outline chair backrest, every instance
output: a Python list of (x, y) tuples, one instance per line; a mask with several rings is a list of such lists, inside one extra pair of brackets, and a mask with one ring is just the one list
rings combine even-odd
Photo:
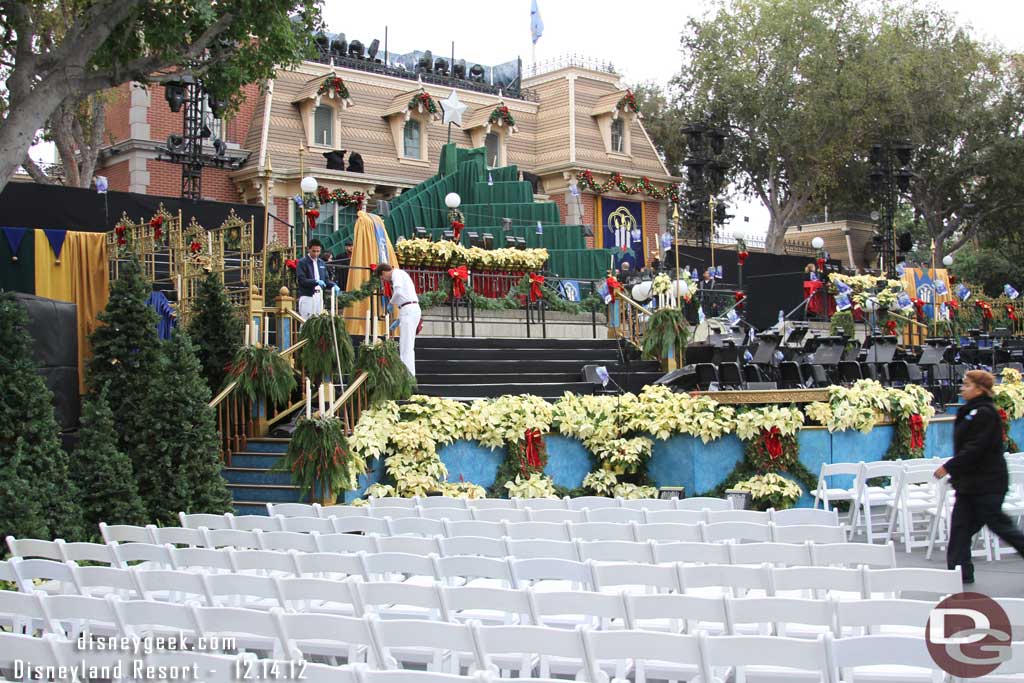
[(165, 570), (135, 571), (136, 581), (146, 600), (170, 600), (176, 602), (184, 602), (188, 600), (193, 600), (203, 604), (213, 604), (213, 599), (209, 596), (201, 574), (183, 571)]
[(372, 580), (386, 579), (388, 577), (401, 576), (407, 578), (413, 576), (422, 576), (436, 579), (433, 556), (421, 556), (402, 553), (377, 553), (373, 554), (361, 554), (366, 571)]
[(282, 607), (276, 585), (272, 577), (249, 574), (206, 574), (204, 578), (208, 594), (212, 599), (214, 604), (220, 606), (246, 607), (260, 609), (268, 609), (272, 607)]
[(207, 529), (205, 535), (207, 548), (222, 548), (229, 547), (237, 549), (261, 549), (260, 532), (223, 528), (217, 529)]
[(371, 665), (380, 665), (379, 650), (369, 628), (369, 621), (365, 619), (340, 615), (310, 612), (293, 613), (278, 612), (275, 614), (280, 635), (288, 644), (290, 656), (300, 658), (303, 653), (320, 651), (317, 645), (328, 643), (367, 648)]
[[(39, 603), (45, 614), (45, 620), (53, 633), (77, 640), (83, 630), (113, 632), (119, 630), (119, 622), (111, 600), (102, 597), (69, 595), (53, 595), (39, 598)], [(24, 618), (26, 614), (18, 614)]]
[(153, 542), (160, 544), (168, 544), (176, 546), (201, 547), (205, 547), (206, 541), (204, 529), (200, 528), (196, 529), (180, 527), (162, 527), (150, 526), (151, 531), (153, 538)]
[(816, 640), (770, 636), (722, 636), (710, 637), (699, 633), (704, 661), (710, 667), (732, 666), (736, 667), (759, 666), (767, 666), (819, 673), (821, 682), (830, 681), (828, 658), (824, 637), (820, 637)]
[(704, 525), (704, 539), (709, 542), (720, 542), (728, 540), (763, 542), (774, 541), (771, 527), (767, 524), (736, 521), (738, 522), (722, 522)]
[(417, 497), (415, 500), (417, 505), (423, 509), (432, 508), (442, 508), (449, 509), (456, 508), (467, 509), (466, 498), (443, 496), (428, 496), (426, 497)]
[(311, 516), (290, 516), (281, 518), (282, 528), (285, 532), (308, 533), (314, 531), (321, 534), (335, 533), (337, 531), (333, 523), (333, 518), (323, 518)]
[[(581, 671), (586, 665), (586, 652), (582, 637), (582, 629), (556, 629), (530, 625), (496, 626), (482, 626), (470, 624), (485, 668), (492, 668), (492, 656), (518, 654), (557, 657), (561, 660), (576, 660), (580, 662)], [(595, 680), (589, 676), (583, 676), (587, 680)]]
[(380, 645), (383, 654), (386, 658), (390, 651), (406, 648), (411, 649), (428, 649), (436, 651), (449, 651), (463, 655), (473, 656), (477, 667), (485, 667), (484, 663), (477, 656), (477, 646), (470, 626), (460, 623), (433, 622), (426, 628), (422, 620), (396, 619), (368, 619), (371, 634)]
[[(505, 527), (503, 523), (499, 521), (488, 521), (476, 520), (456, 521), (450, 520), (445, 523), (445, 530), (444, 535), (449, 537), (462, 536), (470, 536), (488, 538), (499, 539), (505, 536)], [(486, 512), (493, 512), (496, 510), (489, 510)]]
[(534, 610), (534, 623), (538, 625), (553, 625), (559, 621), (553, 619), (551, 624), (545, 617), (558, 616), (586, 617), (599, 620), (605, 624), (614, 619), (624, 622), (626, 617), (625, 607), (622, 594), (617, 594), (577, 591), (547, 591), (532, 593)]
[(679, 562), (695, 564), (731, 564), (731, 559), (728, 544), (718, 543), (692, 542), (682, 542), (650, 543), (655, 562), (659, 563), (672, 562)]
[(792, 508), (790, 509), (773, 511), (772, 520), (779, 527), (783, 526), (800, 525), (840, 526), (838, 513), (837, 509), (829, 510), (806, 508)]
[(196, 528), (204, 527), (208, 529), (228, 529), (232, 527), (230, 518), (225, 514), (191, 513), (179, 512), (178, 515), (181, 527)]
[(306, 577), (333, 578), (337, 579), (352, 576), (357, 576), (364, 579), (368, 578), (364, 561), (364, 557), (372, 555), (360, 553), (356, 554), (332, 553), (295, 553), (294, 558), (300, 575)]
[(318, 516), (319, 504), (285, 503), (267, 503), (268, 515), (272, 516), (295, 517), (314, 517)]
[(369, 500), (371, 510), (381, 507), (396, 507), (415, 508), (417, 504), (417, 499), (412, 498), (392, 497), (371, 497)]
[[(0, 613), (3, 621), (14, 622), (13, 630), (18, 631), (18, 619), (24, 620), (23, 625), (30, 634), (37, 624), (45, 624), (47, 616), (44, 610), (43, 602), (49, 598), (40, 591), (30, 592), (24, 592), (9, 590), (0, 590)], [(54, 628), (53, 633), (59, 633)]]
[(390, 535), (390, 530), (386, 520), (375, 516), (369, 517), (354, 517), (332, 518), (334, 523), (334, 531), (337, 533), (362, 533), (367, 534)]
[(191, 604), (145, 599), (143, 600), (113, 600), (112, 604), (122, 634), (142, 636), (148, 633), (157, 634), (195, 634), (198, 630)]
[(333, 533), (321, 535), (316, 539), (321, 552), (342, 553), (371, 552), (379, 552), (378, 535), (365, 535), (349, 533)]
[(795, 624), (824, 627), (833, 633), (835, 626), (835, 616), (832, 601), (811, 599), (776, 597), (757, 597), (753, 598), (726, 598), (726, 606), (729, 623), (734, 635), (736, 627), (742, 625), (756, 625), (767, 630), (767, 634), (782, 636), (787, 636), (786, 628), (788, 624)]
[(443, 535), (445, 534), (445, 525), (441, 520), (420, 518), (406, 517), (408, 518), (393, 518), (388, 520), (390, 535), (409, 535), (429, 537)]
[[(229, 683), (237, 679), (240, 673), (249, 672), (254, 675), (256, 671), (266, 670), (289, 671), (289, 662), (258, 661), (250, 654), (231, 655), (218, 653), (170, 650), (158, 650), (145, 656), (144, 663), (148, 668), (143, 671), (152, 671), (156, 677), (150, 680), (170, 682), (172, 672), (187, 671), (194, 667), (203, 673), (202, 678), (205, 683)], [(161, 673), (165, 674), (164, 678), (159, 677)], [(275, 664), (278, 668), (272, 669)]]
[(725, 605), (725, 596), (695, 596), (676, 593), (668, 594), (644, 594), (626, 593), (624, 597), (627, 613), (627, 626), (631, 629), (645, 629), (647, 622), (661, 622), (665, 620), (681, 620), (696, 624), (719, 624), (721, 632), (729, 628), (728, 617)]
[(654, 511), (667, 510), (676, 508), (676, 499), (620, 499), (620, 506), (625, 509)]
[(900, 597), (903, 591), (923, 592), (941, 596), (963, 592), (962, 573), (957, 569), (949, 570), (907, 567), (909, 568), (877, 569), (865, 569), (866, 597)]
[(678, 572), (676, 566), (672, 564), (659, 565), (655, 564), (616, 563), (612, 564), (592, 564), (595, 589), (603, 592), (608, 589), (617, 590), (624, 586), (640, 586), (648, 590), (643, 592), (681, 592)]
[(567, 502), (569, 509), (574, 509), (578, 510), (587, 509), (610, 508), (616, 508), (620, 507), (620, 503), (619, 499), (613, 497), (589, 496), (578, 496), (580, 497), (570, 498)]
[(772, 520), (770, 512), (751, 510), (737, 510), (708, 510), (706, 522), (710, 524), (728, 522), (745, 522), (757, 524), (766, 524)]
[(705, 542), (704, 524), (660, 523), (649, 523), (636, 526), (637, 541), (643, 542), (647, 541), (664, 542)]
[(460, 613), (465, 612), (468, 618), (478, 618), (481, 611), (488, 613), (504, 613), (500, 620), (509, 623), (516, 618), (525, 623), (531, 620), (533, 611), (529, 588), (512, 589), (483, 586), (464, 586), (441, 586), (442, 598), (452, 620), (460, 620), (465, 618)]
[(776, 593), (783, 591), (833, 591), (863, 595), (864, 591), (864, 582), (863, 569), (858, 568), (854, 569), (838, 567), (783, 567), (771, 569), (773, 589)]
[(440, 554), (439, 536), (421, 537), (411, 536), (381, 536), (376, 539), (377, 552), (390, 553), (403, 553), (417, 555)]
[(573, 540), (569, 537), (568, 529), (564, 523), (548, 522), (532, 522), (510, 523), (505, 523), (506, 534), (510, 539), (517, 540), (547, 540), (568, 541)]
[(147, 542), (118, 544), (114, 542), (110, 544), (120, 566), (124, 567), (133, 566), (138, 569), (147, 569), (151, 568), (164, 569), (174, 569), (173, 557), (171, 553), (171, 545), (160, 545)]
[(504, 558), (510, 553), (503, 538), (495, 538), (471, 536), (454, 536), (452, 537), (438, 539), (442, 556), (467, 555), (476, 555), (494, 558)]
[(828, 477), (845, 475), (850, 476), (857, 476), (860, 472), (863, 462), (835, 462), (831, 463), (822, 463), (819, 474), (819, 481), (824, 480)]
[(48, 634), (40, 638), (22, 634), (0, 632), (0, 670), (14, 672), (19, 667), (30, 661), (33, 666), (46, 667), (53, 667), (53, 671), (63, 664), (59, 656), (58, 644), (61, 640), (56, 637)]
[(253, 514), (234, 515), (228, 513), (231, 523), (231, 528), (246, 531), (279, 531), (283, 530), (282, 517), (278, 516), (269, 516)]
[(354, 581), (354, 588), (365, 614), (374, 614), (385, 618), (393, 614), (403, 614), (410, 607), (418, 608), (417, 617), (436, 621), (448, 619), (437, 585), (422, 585), (400, 582), (374, 581), (368, 582)]
[[(505, 587), (511, 587), (514, 582), (509, 563), (506, 559), (460, 555), (439, 557), (435, 560), (436, 574), (440, 579), (450, 581), (454, 583), (466, 583), (474, 579), (487, 579), (501, 581)], [(464, 579), (464, 581), (452, 581), (457, 579)]]
[(605, 507), (605, 508), (586, 509), (586, 521), (592, 523), (642, 524), (646, 522), (646, 517), (643, 509), (637, 509)]
[(699, 523), (706, 522), (709, 511), (705, 509), (668, 509), (664, 510), (647, 510), (645, 516), (645, 523), (673, 523), (694, 525)]
[(631, 541), (576, 541), (581, 561), (590, 560), (606, 562), (653, 563), (654, 559), (651, 543), (643, 543)]
[(586, 512), (582, 509), (528, 509), (529, 521), (547, 523), (583, 522), (586, 521)]
[(567, 509), (567, 498), (531, 498), (527, 499), (517, 498), (513, 500), (515, 507), (522, 509), (536, 510), (547, 509)]
[(810, 544), (805, 543), (749, 543), (725, 544), (732, 564), (739, 565), (759, 565), (763, 563), (767, 563), (777, 566), (809, 566), (813, 565)]
[(200, 606), (193, 608), (200, 633), (211, 644), (218, 643), (223, 647), (231, 647), (239, 640), (248, 641), (258, 639), (272, 648), (282, 643), (275, 615), (281, 610), (269, 611), (236, 607)]
[(47, 559), (61, 562), (65, 560), (64, 554), (61, 547), (65, 542), (60, 539), (53, 541), (34, 539), (17, 539), (12, 536), (6, 536), (6, 542), (12, 557)]
[(725, 589), (722, 593), (730, 593), (742, 595), (751, 590), (760, 590), (769, 595), (772, 589), (770, 566), (766, 564), (759, 567), (724, 565), (678, 565), (681, 569), (681, 582), (684, 592), (703, 587), (719, 587)]
[(515, 587), (532, 584), (541, 581), (550, 580), (569, 581), (582, 586), (587, 590), (593, 590), (591, 564), (569, 560), (546, 558), (540, 558), (520, 559), (516, 558), (510, 561), (512, 574), (515, 582)]
[(107, 566), (80, 566), (75, 568), (76, 582), (82, 595), (93, 596), (101, 596), (111, 593), (127, 599), (140, 597), (133, 570)]
[(572, 540), (581, 541), (636, 541), (635, 529), (636, 523), (592, 522), (579, 523), (567, 522), (569, 535)]
[(891, 540), (884, 545), (861, 543), (815, 543), (811, 545), (811, 552), (814, 564), (818, 566), (830, 566), (855, 567), (862, 565), (879, 568), (896, 568), (895, 546)]
[(108, 543), (112, 542), (125, 543), (157, 543), (152, 535), (150, 527), (145, 526), (125, 525), (109, 525), (104, 522), (100, 522), (99, 527), (103, 540)]
[(172, 548), (171, 552), (175, 567), (182, 569), (199, 569), (204, 572), (214, 572), (233, 573), (235, 570), (231, 562), (230, 552), (208, 548), (197, 548), (187, 547), (185, 548)]
[(843, 543), (847, 538), (845, 526), (825, 526), (813, 524), (805, 525), (776, 526), (772, 523), (772, 534), (774, 541), (781, 543), (799, 543), (810, 542), (815, 544), (820, 543)]
[[(910, 636), (886, 635), (876, 636), (858, 636), (828, 639), (829, 659), (837, 671), (833, 671), (833, 677), (837, 676), (839, 671), (850, 670), (850, 678), (844, 676), (844, 680), (854, 680), (853, 670), (860, 667), (885, 666), (913, 667), (932, 672), (938, 670), (928, 650), (924, 638)], [(886, 680), (908, 680), (914, 675), (904, 670), (901, 677), (890, 678)]]
[(350, 612), (361, 617), (361, 605), (356, 591), (357, 581), (342, 581), (318, 578), (301, 577), (275, 579), (279, 598), (286, 609), (301, 612), (333, 612), (343, 606), (349, 606)]
[(468, 507), (476, 510), (491, 509), (516, 508), (515, 501), (506, 499), (496, 498), (486, 498), (482, 499), (468, 499), (466, 502)]
[(61, 547), (64, 561), (99, 563), (112, 566), (117, 566), (119, 562), (112, 546), (107, 544), (83, 542), (62, 542)]
[(486, 522), (499, 522), (503, 521), (516, 522), (522, 522), (529, 521), (529, 510), (515, 508), (510, 506), (478, 507), (470, 507), (473, 514), (473, 519), (477, 521)]
[(278, 531), (274, 532), (261, 532), (260, 539), (264, 549), (281, 551), (316, 552), (322, 551), (319, 545), (319, 534), (290, 531)]
[[(898, 626), (905, 636), (906, 627), (918, 627), (923, 638), (925, 627), (935, 606), (934, 602), (928, 601), (892, 599), (871, 599), (869, 600), (847, 600), (835, 601), (837, 635), (851, 635), (884, 634), (886, 626)], [(850, 628), (857, 632), (846, 633)]]
[(9, 566), (15, 574), (19, 588), (23, 592), (31, 592), (34, 588), (34, 581), (39, 580), (46, 582), (57, 582), (57, 592), (63, 593), (80, 594), (80, 589), (76, 580), (74, 563), (42, 559), (23, 559), (15, 557), (9, 561)]
[(230, 550), (230, 557), (231, 563), (237, 573), (252, 573), (263, 576), (298, 576), (298, 570), (294, 553), (277, 551), (259, 550)]
[(576, 561), (580, 560), (577, 544), (571, 541), (538, 539), (522, 539), (518, 540), (506, 539), (505, 543), (508, 555), (516, 559), (541, 558), (550, 558)]
[(663, 633), (647, 631), (588, 630), (582, 632), (586, 648), (591, 658), (587, 669), (596, 672), (601, 670), (600, 661), (631, 660), (641, 661), (648, 665), (657, 662), (666, 663), (685, 668), (695, 667), (702, 681), (711, 681), (716, 680), (703, 665), (701, 658), (700, 643), (697, 636), (675, 633)]
[(383, 518), (400, 519), (412, 517), (419, 517), (419, 508), (414, 506), (410, 507), (382, 506), (372, 506), (370, 512), (370, 516), (378, 518)]
[(469, 520), (473, 519), (473, 512), (465, 507), (419, 507), (420, 516), (426, 519), (439, 520)]
[(700, 497), (682, 499), (676, 500), (676, 509), (683, 510), (725, 510), (733, 508), (731, 500), (722, 498)]
[(351, 505), (340, 504), (334, 505), (322, 506), (319, 511), (321, 517), (328, 518), (343, 517), (363, 517), (368, 516), (371, 508), (367, 506), (357, 506)]

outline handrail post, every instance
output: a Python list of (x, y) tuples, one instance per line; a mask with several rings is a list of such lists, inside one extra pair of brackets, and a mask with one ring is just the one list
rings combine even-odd
[[(291, 296), (287, 287), (281, 286), (278, 297), (275, 297), (276, 311), (276, 340), (278, 349), (283, 350), (289, 348), (293, 342), (291, 333), (292, 327), (290, 312), (294, 308), (295, 299)], [(294, 359), (289, 356), (288, 363), (294, 367)]]

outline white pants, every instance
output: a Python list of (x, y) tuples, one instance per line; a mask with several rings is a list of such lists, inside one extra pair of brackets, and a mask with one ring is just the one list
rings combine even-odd
[(314, 296), (310, 297), (299, 297), (298, 304), (298, 313), (302, 318), (307, 319), (313, 315), (317, 315), (323, 312), (323, 295), (319, 288), (316, 288)]
[(421, 310), (419, 304), (414, 303), (399, 308), (399, 329), (400, 337), (399, 341), (400, 357), (412, 375), (415, 376), (415, 341), (416, 331), (421, 318)]

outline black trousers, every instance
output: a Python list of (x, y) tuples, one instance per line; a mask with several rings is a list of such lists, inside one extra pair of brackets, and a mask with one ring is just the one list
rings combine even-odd
[(997, 494), (958, 495), (953, 509), (947, 553), (947, 565), (950, 570), (960, 564), (965, 581), (973, 578), (974, 570), (971, 554), (971, 542), (974, 535), (984, 526), (1024, 556), (1024, 535), (1001, 509), (1005, 494)]

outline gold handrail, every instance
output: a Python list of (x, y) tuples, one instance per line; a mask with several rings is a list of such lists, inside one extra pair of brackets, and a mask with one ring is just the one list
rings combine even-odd
[[(641, 331), (637, 329), (630, 323), (627, 331), (623, 332), (623, 324), (632, 322), (626, 316), (620, 315), (618, 331), (618, 335), (626, 340), (637, 348), (642, 348), (643, 344), (643, 336)], [(649, 316), (653, 313), (648, 310), (632, 299), (621, 292), (616, 292), (616, 299), (622, 301), (626, 304), (623, 312), (633, 308), (634, 316)], [(628, 319), (623, 320), (624, 316)]]
[(280, 412), (266, 423), (268, 428), (274, 425), (300, 408), (305, 404), (305, 400), (299, 400), (284, 410)]
[(361, 372), (354, 377), (351, 383), (346, 389), (341, 396), (337, 398), (335, 402), (328, 407), (328, 415), (333, 416), (343, 404), (352, 399), (358, 389), (367, 381), (368, 376), (366, 372)]

